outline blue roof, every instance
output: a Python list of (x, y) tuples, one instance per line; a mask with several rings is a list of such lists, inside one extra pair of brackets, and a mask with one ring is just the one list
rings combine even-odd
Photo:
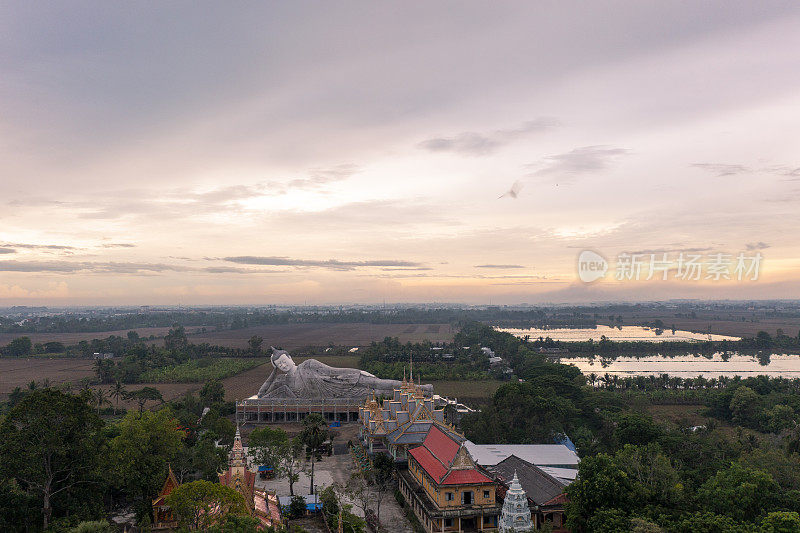
[[(320, 501), (318, 495), (305, 495), (301, 496), (305, 499), (306, 505), (306, 509), (310, 511), (317, 511), (322, 509), (323, 505)], [(290, 496), (280, 496), (279, 499), (279, 503), (281, 507), (289, 507), (292, 497)]]

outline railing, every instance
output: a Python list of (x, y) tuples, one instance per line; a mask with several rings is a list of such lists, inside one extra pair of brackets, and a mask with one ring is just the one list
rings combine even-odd
[(289, 406), (293, 407), (298, 406), (316, 406), (320, 405), (333, 407), (344, 406), (357, 408), (363, 406), (364, 400), (364, 396), (359, 398), (320, 398), (316, 399), (300, 398), (261, 398), (240, 400), (237, 404), (243, 407), (274, 406), (284, 407)]

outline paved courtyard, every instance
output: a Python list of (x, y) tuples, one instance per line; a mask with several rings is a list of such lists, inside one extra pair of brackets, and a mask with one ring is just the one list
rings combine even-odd
[[(318, 492), (336, 482), (344, 485), (356, 468), (349, 452), (339, 455), (325, 456), (314, 464), (314, 484)], [(380, 518), (383, 525), (391, 532), (406, 533), (413, 533), (411, 526), (394, 496), (393, 492), (389, 492), (384, 497), (381, 503)], [(263, 480), (257, 477), (256, 487), (276, 493), (279, 497), (290, 495), (289, 484), (286, 478)], [(299, 495), (310, 494), (311, 485), (311, 461), (303, 463), (298, 481), (294, 483), (294, 494)], [(337, 431), (335, 442), (340, 444), (345, 443), (350, 439), (354, 439), (358, 426), (354, 424), (347, 424)], [(363, 510), (354, 504), (352, 511), (359, 516), (363, 517)], [(273, 427), (282, 427), (291, 433), (292, 428), (278, 425)], [(354, 503), (347, 499), (346, 503)]]

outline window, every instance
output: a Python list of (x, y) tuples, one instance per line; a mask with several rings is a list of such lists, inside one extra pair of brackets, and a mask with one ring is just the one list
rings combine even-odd
[(472, 505), (473, 503), (473, 492), (471, 491), (464, 491), (462, 494), (462, 504), (467, 505)]
[(445, 495), (445, 500), (448, 501), (452, 501), (454, 498), (454, 494), (451, 492), (446, 492)]
[(448, 528), (453, 526), (453, 519), (451, 518), (445, 518), (444, 521), (444, 527), (446, 527)]
[(483, 493), (483, 498), (485, 499), (489, 499), (490, 497), (490, 491), (486, 490), (484, 490)]

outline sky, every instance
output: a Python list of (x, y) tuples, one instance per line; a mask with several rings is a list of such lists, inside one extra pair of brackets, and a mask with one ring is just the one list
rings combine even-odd
[[(86, 305), (317, 304), (439, 302), (510, 304), (702, 298), (725, 299), (800, 298), (800, 14), (797, 2), (474, 2), (470, 1), (213, 3), (207, 2), (9, 2), (0, 4), (0, 305)], [(581, 280), (577, 256), (589, 249), (607, 261), (607, 275), (589, 283)], [(705, 267), (698, 279), (685, 276), (684, 262), (694, 256)], [(668, 264), (665, 275), (645, 275), (655, 258)], [(744, 278), (735, 269), (739, 257), (750, 263)], [(724, 276), (714, 276), (711, 263), (726, 264)], [(628, 265), (645, 265), (638, 280), (632, 274)]]

